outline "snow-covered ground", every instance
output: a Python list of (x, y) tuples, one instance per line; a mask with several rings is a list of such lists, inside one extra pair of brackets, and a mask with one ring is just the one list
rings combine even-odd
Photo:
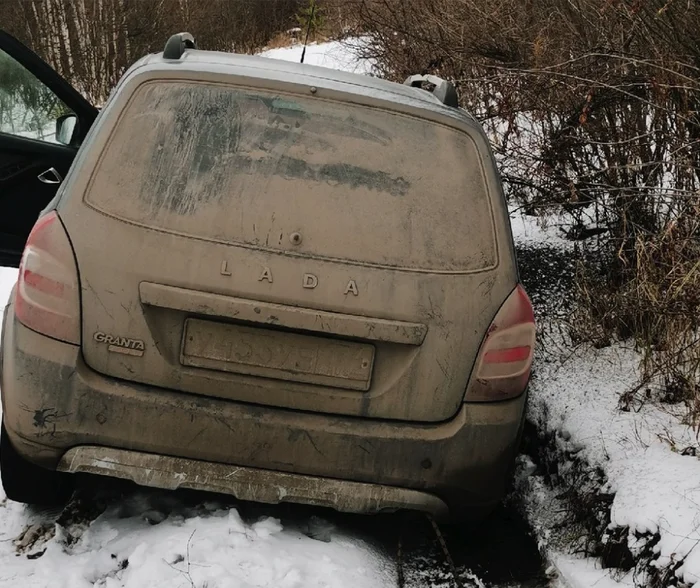
[(4, 309), (5, 306), (11, 291), (17, 279), (18, 272), (15, 268), (0, 267), (0, 309)]
[[(34, 514), (18, 504), (7, 502), (0, 510), (0, 586), (78, 588), (95, 586), (107, 588), (125, 587), (136, 588), (174, 587), (219, 588), (250, 588), (257, 587), (302, 588), (310, 587), (339, 588), (355, 587), (384, 588), (393, 585), (395, 573), (392, 565), (362, 542), (341, 532), (330, 532), (327, 542), (308, 538), (301, 529), (292, 526), (284, 528), (278, 519), (264, 516), (254, 521), (243, 521), (237, 510), (214, 502), (188, 507), (171, 494), (145, 490), (124, 500), (118, 500), (93, 521), (85, 521), (66, 530), (55, 525), (51, 515)], [(16, 547), (15, 542), (29, 526), (33, 538), (28, 548)]]
[[(371, 62), (357, 59), (355, 51), (362, 46), (362, 39), (348, 39), (341, 42), (335, 41), (317, 44), (311, 44), (307, 47), (303, 63), (361, 74), (370, 74), (374, 72)], [(300, 61), (303, 49), (301, 45), (271, 49), (263, 52), (262, 55), (270, 58), (296, 62)]]
[[(663, 569), (682, 563), (673, 573), (687, 585), (700, 587), (700, 460), (694, 456), (699, 444), (694, 431), (683, 423), (685, 408), (681, 405), (636, 404), (629, 412), (619, 409), (620, 394), (635, 387), (639, 373), (640, 356), (622, 343), (598, 350), (587, 347), (572, 350), (562, 338), (557, 345), (549, 338), (549, 348), (536, 364), (532, 382), (529, 416), (541, 433), (554, 436), (562, 474), (574, 459), (592, 471), (598, 468), (605, 483), (596, 491), (614, 496), (611, 509), (609, 532), (628, 528), (627, 544), (634, 558), (648, 551), (652, 567)], [(569, 545), (553, 539), (555, 523), (562, 521), (552, 504), (564, 509), (569, 508), (564, 501), (559, 503), (536, 475), (527, 482), (526, 501), (531, 509), (531, 518), (544, 544), (549, 543), (550, 557), (573, 587), (608, 586), (633, 583), (633, 571), (626, 575), (604, 570), (597, 561), (563, 554)], [(543, 229), (531, 218), (512, 214), (515, 241), (523, 245), (561, 247), (565, 245), (554, 225)], [(643, 582), (643, 564), (637, 571), (637, 582)]]
[(614, 495), (611, 512), (611, 530), (616, 527), (629, 527), (628, 544), (633, 555), (638, 554), (655, 535), (660, 535), (654, 549), (655, 567), (664, 568), (685, 558), (685, 563), (677, 571), (678, 577), (690, 585), (700, 582), (700, 476), (700, 462), (696, 457), (680, 454), (685, 448), (697, 446), (697, 440), (691, 428), (681, 424), (682, 412), (675, 406), (664, 410), (651, 404), (626, 413), (618, 408), (619, 394), (635, 386), (639, 356), (621, 345), (600, 350), (580, 349), (564, 361), (540, 366), (532, 387), (531, 416), (541, 428), (554, 433), (562, 455), (575, 455), (591, 466), (601, 468), (609, 484), (600, 491)]
[(521, 246), (540, 246), (544, 245), (564, 249), (568, 249), (572, 247), (572, 242), (564, 238), (561, 227), (557, 219), (553, 218), (549, 220), (546, 226), (542, 226), (537, 217), (521, 214), (517, 208), (511, 206), (510, 211), (511, 226), (516, 243)]

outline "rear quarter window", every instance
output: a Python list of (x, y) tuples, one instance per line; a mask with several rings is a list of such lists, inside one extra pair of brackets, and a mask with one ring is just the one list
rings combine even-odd
[[(436, 272), (473, 272), (497, 265), (495, 236), (488, 190), (476, 145), (466, 133), (435, 123), (397, 113), (311, 97), (263, 92), (239, 87), (200, 82), (160, 81), (139, 85), (122, 112), (93, 172), (85, 198), (89, 205), (113, 217), (159, 230), (233, 245), (374, 266)], [(287, 237), (294, 232), (303, 234), (303, 242), (294, 248)]]

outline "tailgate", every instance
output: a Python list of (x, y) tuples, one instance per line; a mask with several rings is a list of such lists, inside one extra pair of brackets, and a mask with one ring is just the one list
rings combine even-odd
[(109, 109), (89, 148), (95, 155), (92, 177), (73, 181), (67, 188), (80, 196), (61, 203), (61, 213), (74, 247), (81, 278), (84, 358), (93, 369), (111, 376), (184, 392), (244, 402), (335, 414), (420, 421), (439, 421), (453, 416), (461, 405), (478, 349), (491, 321), (517, 281), (506, 214), (495, 172), (481, 156), (488, 148), (483, 138), (461, 129), (390, 111), (281, 92), (272, 94), (224, 85), (177, 82), (142, 83), (116, 119)]

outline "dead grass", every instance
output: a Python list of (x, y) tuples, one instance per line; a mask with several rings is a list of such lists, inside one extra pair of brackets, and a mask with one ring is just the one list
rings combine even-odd
[[(267, 50), (279, 48), (284, 48), (293, 46), (303, 44), (305, 36), (304, 30), (295, 35), (287, 31), (279, 33), (272, 37), (266, 45), (265, 49)], [(333, 35), (321, 33), (309, 36), (309, 44), (316, 43), (323, 43), (333, 39)]]
[(633, 339), (643, 358), (641, 367), (642, 377), (637, 387), (622, 394), (620, 406), (628, 411), (635, 403), (650, 401), (684, 405), (686, 409), (685, 423), (700, 432), (700, 214), (681, 214), (662, 231), (639, 233), (630, 244), (624, 242), (625, 236), (611, 236), (619, 242), (616, 258), (599, 258), (597, 264), (579, 265), (575, 281), (578, 301), (570, 329), (574, 339), (590, 341), (597, 346), (605, 346), (615, 339)]
[(273, 36), (270, 40), (266, 45), (265, 49), (271, 49), (282, 48), (292, 46), (300, 42), (299, 37), (286, 32), (282, 32)]

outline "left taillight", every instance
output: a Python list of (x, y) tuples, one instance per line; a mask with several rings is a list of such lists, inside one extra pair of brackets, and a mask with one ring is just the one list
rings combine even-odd
[(28, 238), (21, 261), (15, 301), (15, 314), (20, 323), (33, 330), (47, 336), (73, 344), (80, 344), (80, 304), (77, 268), (73, 251), (66, 232), (56, 212), (50, 212), (37, 221)]

